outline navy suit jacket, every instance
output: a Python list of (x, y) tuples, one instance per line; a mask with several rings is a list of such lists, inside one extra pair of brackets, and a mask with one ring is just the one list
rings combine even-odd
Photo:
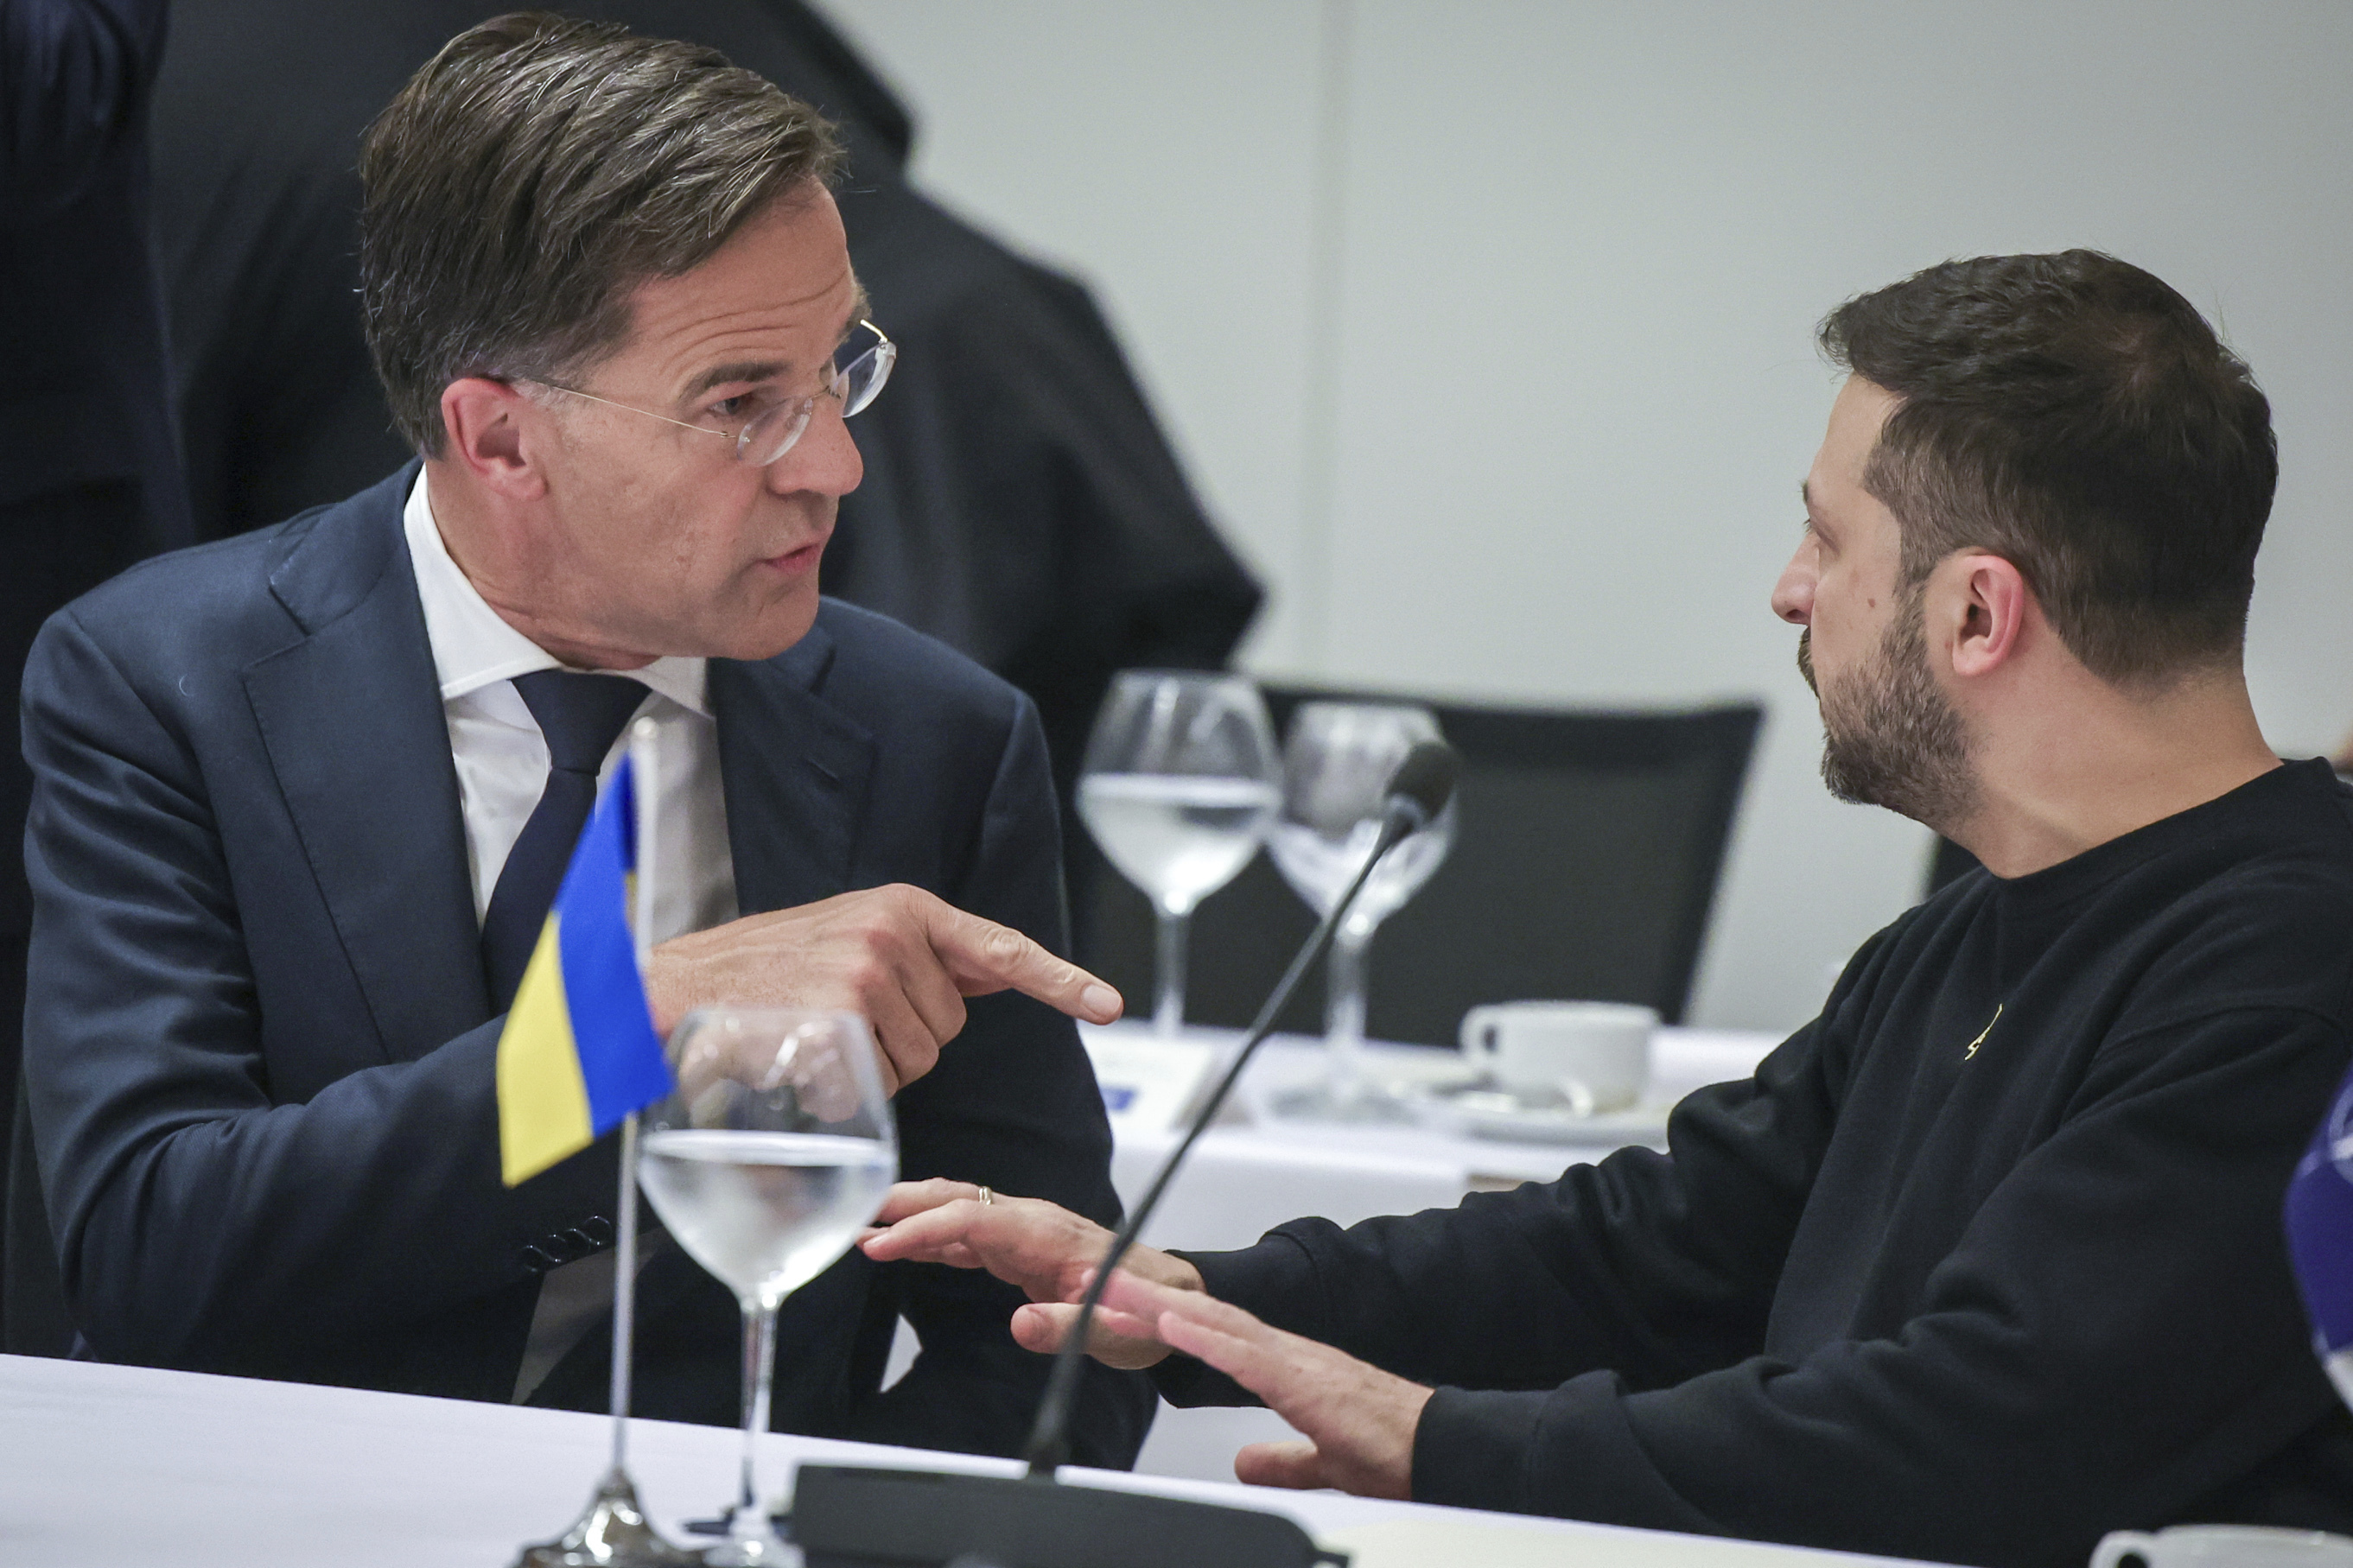
[[(364, 493), (271, 529), (144, 563), (64, 609), (43, 628), (26, 677), (24, 735), (37, 785), (26, 847), (36, 901), (26, 1035), (29, 1095), (67, 1297), (89, 1346), (106, 1359), (498, 1400), (510, 1394), (542, 1269), (596, 1249), (617, 1182), (608, 1145), (508, 1191), (499, 1183), (492, 1063), (500, 1026), (485, 990), (455, 770), (400, 517), (414, 465)], [(1063, 947), (1057, 823), (1043, 740), (1029, 699), (942, 646), (875, 615), (828, 601), (804, 641), (766, 662), (712, 661), (709, 672), (739, 901), (748, 914), (898, 880)], [(1008, 1334), (1018, 1293), (978, 1273), (871, 1262), (855, 1253), (787, 1301), (780, 1327), (776, 1409), (780, 1428), (987, 1452), (1018, 1447), (1045, 1370)], [(897, 1101), (903, 1174), (970, 1179), (1113, 1220), (1108, 1124), (1071, 1021), (1010, 993), (971, 1002), (967, 1028)], [(673, 1249), (640, 1280), (637, 1408), (644, 1415), (723, 1423), (737, 1419), (736, 1319), (732, 1297)], [(1082, 1425), (1089, 1462), (1125, 1465), (1141, 1441), (1153, 1397), (1141, 1379), (1095, 1369)], [(598, 1331), (555, 1368), (533, 1402), (599, 1407), (608, 1352)], [(915, 1370), (887, 1393), (877, 1389), (896, 1318), (904, 1314), (924, 1342)]]

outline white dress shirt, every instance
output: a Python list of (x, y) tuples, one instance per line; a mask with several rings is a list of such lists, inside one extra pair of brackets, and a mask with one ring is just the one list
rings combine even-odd
[[(405, 504), (404, 523), (443, 704), (459, 784), (477, 920), (483, 918), (506, 859), (544, 790), (551, 762), (542, 732), (512, 680), (516, 675), (565, 667), (492, 610), (451, 557), (432, 513), (422, 470)], [(733, 920), (738, 909), (720, 777), (716, 730), (706, 699), (706, 664), (702, 658), (673, 657), (612, 678), (636, 680), (650, 689), (638, 712), (656, 722), (658, 767), (639, 864), (653, 867), (651, 939), (657, 942)], [(615, 1253), (609, 1250), (552, 1270), (545, 1276), (512, 1397), (522, 1402), (601, 1315), (611, 1298)], [(667, 1240), (647, 1215), (638, 1257), (640, 1264)], [(605, 760), (599, 781), (607, 780), (629, 744), (626, 731)]]
[[(508, 855), (543, 792), (550, 764), (544, 739), (512, 679), (517, 675), (565, 667), (491, 609), (450, 556), (431, 511), (422, 471), (406, 501), (404, 520), (459, 781), (478, 921), (485, 912)], [(612, 678), (637, 680), (652, 692), (641, 711), (658, 725), (659, 777), (655, 782), (649, 858), (657, 868), (651, 939), (658, 942), (733, 920), (738, 912), (718, 766), (717, 736), (706, 697), (706, 664), (702, 658), (671, 657)], [(607, 779), (628, 746), (626, 732), (607, 755), (600, 778)]]

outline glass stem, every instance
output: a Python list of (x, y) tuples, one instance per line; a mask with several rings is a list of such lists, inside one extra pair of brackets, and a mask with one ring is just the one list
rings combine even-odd
[(1326, 1032), (1330, 1081), (1334, 1100), (1345, 1103), (1361, 1097), (1366, 1084), (1363, 1060), (1366, 1013), (1366, 953), (1372, 932), (1351, 921), (1345, 921), (1335, 934), (1328, 961)]
[(730, 1521), (732, 1536), (738, 1541), (765, 1538), (771, 1531), (755, 1488), (754, 1460), (758, 1437), (769, 1426), (776, 1315), (776, 1309), (747, 1298), (743, 1304), (744, 1326), (743, 1373), (744, 1435), (739, 1503)]
[(633, 1111), (625, 1118), (619, 1153), (619, 1180), (612, 1354), (608, 1405), (611, 1416), (611, 1471), (616, 1478), (626, 1475), (628, 1426), (631, 1394), (631, 1359), (633, 1337), (634, 1279), (638, 1227), (637, 1169), (639, 1115)]
[(1164, 907), (1157, 911), (1157, 980), (1155, 1027), (1158, 1037), (1171, 1040), (1182, 1033), (1190, 910), (1174, 913)]

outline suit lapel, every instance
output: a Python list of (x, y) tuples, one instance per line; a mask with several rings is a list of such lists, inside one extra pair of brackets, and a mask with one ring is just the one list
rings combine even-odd
[(272, 767), (337, 934), (373, 1015), (387, 1060), (410, 1060), (490, 1017), (456, 775), (432, 657), (399, 521), (413, 468), (320, 518), (271, 575), (271, 588), (308, 636), (248, 668), (245, 684)]
[(722, 777), (739, 906), (747, 914), (807, 903), (844, 891), (850, 886), (857, 836), (876, 749), (871, 733), (842, 716), (818, 695), (833, 658), (832, 639), (820, 625), (786, 654), (759, 663), (712, 660), (709, 678), (719, 742)]

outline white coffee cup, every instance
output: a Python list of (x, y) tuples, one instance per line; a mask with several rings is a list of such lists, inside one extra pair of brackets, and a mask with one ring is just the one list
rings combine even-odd
[(1636, 1102), (1648, 1079), (1651, 1035), (1660, 1020), (1652, 1008), (1627, 1004), (1570, 1001), (1521, 1001), (1473, 1007), (1463, 1017), (1459, 1039), (1466, 1058), (1499, 1086), (1533, 1103), (1563, 1099), (1573, 1114), (1587, 1115), (1622, 1109)]
[(2103, 1537), (2091, 1556), (2089, 1568), (2353, 1568), (2353, 1538), (2327, 1532), (2268, 1527), (2227, 1525), (2175, 1526), (2156, 1532), (2114, 1531)]

